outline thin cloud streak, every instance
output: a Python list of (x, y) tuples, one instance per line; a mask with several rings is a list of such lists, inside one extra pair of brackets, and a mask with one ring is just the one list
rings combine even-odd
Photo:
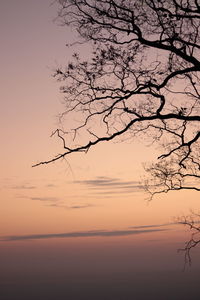
[(13, 186), (9, 188), (14, 189), (28, 189), (28, 190), (32, 189), (36, 189), (36, 186), (26, 185), (21, 185), (17, 186)]
[(138, 229), (153, 228), (157, 228), (169, 226), (172, 226), (180, 224), (180, 222), (176, 222), (172, 223), (168, 222), (170, 223), (156, 224), (147, 225), (135, 226), (130, 226), (128, 227), (134, 229)]
[(54, 202), (59, 201), (59, 198), (53, 197), (27, 197), (31, 200), (38, 201), (53, 201)]
[(18, 235), (2, 237), (0, 241), (18, 241), (31, 240), (42, 239), (63, 238), (71, 238), (92, 237), (112, 237), (123, 236), (136, 235), (155, 232), (165, 231), (168, 229), (150, 229), (144, 230), (146, 229), (142, 230), (116, 230), (112, 231), (100, 230), (92, 231), (74, 232), (62, 233), (44, 234), (40, 234), (22, 235)]
[(39, 201), (48, 203), (48, 202), (52, 204), (47, 204), (46, 206), (50, 207), (54, 207), (68, 209), (83, 209), (85, 208), (94, 207), (95, 205), (87, 203), (82, 203), (84, 204), (79, 203), (75, 203), (70, 205), (66, 205), (63, 201), (60, 201), (60, 198), (54, 197), (24, 197), (34, 201)]
[(104, 177), (99, 176), (94, 179), (90, 180), (87, 180), (75, 181), (75, 183), (91, 186), (98, 187), (107, 187), (126, 186), (130, 186), (128, 185), (134, 186), (138, 186), (139, 182), (137, 181), (123, 181), (118, 178)]
[(71, 205), (67, 205), (56, 203), (55, 204), (51, 204), (46, 206), (55, 207), (69, 209), (82, 209), (90, 207), (94, 207), (96, 205), (88, 204), (79, 204), (75, 205), (77, 204)]
[(107, 177), (99, 176), (94, 179), (88, 180), (75, 181), (74, 184), (79, 184), (85, 186), (91, 190), (96, 192), (94, 193), (96, 194), (107, 194), (130, 193), (142, 191), (143, 187), (138, 181), (125, 181), (121, 180), (118, 178)]
[(48, 188), (53, 188), (58, 187), (54, 184), (48, 184), (44, 186)]

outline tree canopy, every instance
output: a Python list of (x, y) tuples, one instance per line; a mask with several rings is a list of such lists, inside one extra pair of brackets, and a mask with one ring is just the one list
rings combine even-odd
[(200, 171), (200, 80), (199, 76), (200, 66), (200, 4), (199, 0), (63, 0), (59, 0), (59, 8), (58, 19), (63, 25), (70, 26), (78, 32), (78, 44), (87, 43), (92, 51), (87, 59), (83, 59), (78, 53), (74, 53), (72, 62), (55, 72), (55, 76), (61, 83), (61, 90), (64, 94), (65, 108), (60, 118), (70, 120), (67, 129), (57, 129), (54, 133), (63, 141), (63, 153), (35, 165), (51, 163), (75, 152), (86, 152), (92, 147), (102, 142), (116, 139), (135, 138), (146, 135), (152, 143), (160, 144), (162, 150), (156, 162), (145, 168), (152, 180), (146, 184), (152, 195), (157, 193), (183, 189), (193, 189), (199, 191)]

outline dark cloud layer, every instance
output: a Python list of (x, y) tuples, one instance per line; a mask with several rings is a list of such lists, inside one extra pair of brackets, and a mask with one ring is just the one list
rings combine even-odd
[(161, 231), (165, 231), (167, 229), (145, 229), (143, 230), (115, 230), (111, 231), (101, 230), (89, 231), (73, 232), (63, 233), (43, 234), (38, 234), (22, 235), (18, 235), (2, 237), (0, 240), (3, 241), (21, 241), (26, 240), (41, 239), (62, 238), (70, 238), (91, 237), (111, 237), (122, 236), (135, 235), (148, 233)]
[(94, 179), (88, 180), (75, 181), (75, 184), (80, 184), (86, 186), (86, 187), (96, 191), (101, 194), (105, 193), (112, 194), (123, 192), (124, 193), (135, 192), (140, 190), (144, 188), (143, 187), (138, 181), (125, 181), (121, 180), (118, 178), (99, 176)]
[(75, 183), (83, 184), (85, 185), (97, 187), (106, 186), (106, 187), (108, 186), (112, 187), (112, 186), (116, 187), (117, 186), (127, 186), (131, 185), (136, 186), (134, 185), (138, 186), (139, 182), (137, 181), (123, 181), (118, 178), (113, 178), (109, 177), (99, 176), (94, 179), (90, 180), (75, 181)]

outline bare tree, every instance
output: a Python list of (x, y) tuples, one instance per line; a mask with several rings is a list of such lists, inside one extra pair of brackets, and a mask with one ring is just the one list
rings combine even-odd
[(157, 161), (146, 168), (149, 176), (146, 186), (151, 195), (172, 190), (192, 189), (200, 192), (200, 80), (199, 76), (200, 66), (200, 0), (65, 0), (59, 1), (58, 19), (64, 25), (70, 26), (77, 31), (79, 37), (77, 43), (82, 44), (86, 43), (91, 51), (88, 59), (83, 59), (79, 54), (74, 53), (72, 61), (66, 67), (56, 70), (55, 77), (62, 83), (61, 90), (65, 97), (65, 108), (60, 117), (61, 120), (70, 120), (67, 129), (57, 129), (54, 133), (63, 141), (63, 152), (51, 159), (35, 164), (35, 166), (46, 164), (59, 160), (74, 152), (86, 152), (91, 148), (102, 142), (117, 139), (123, 140), (128, 137), (139, 138), (145, 134), (152, 143), (160, 144), (161, 153)]
[[(156, 162), (146, 167), (148, 175), (145, 185), (152, 197), (158, 193), (184, 189), (200, 191), (200, 75), (200, 0), (57, 0), (59, 7), (58, 19), (62, 25), (70, 26), (78, 32), (78, 44), (86, 43), (91, 51), (88, 59), (82, 59), (80, 54), (74, 53), (72, 61), (66, 67), (56, 70), (55, 77), (62, 83), (61, 90), (65, 97), (65, 108), (60, 117), (60, 121), (69, 120), (66, 129), (57, 129), (53, 134), (58, 136), (63, 144), (63, 152), (48, 160), (35, 164), (34, 166), (51, 163), (77, 152), (86, 152), (91, 148), (102, 142), (128, 138), (139, 138), (145, 135), (153, 143), (160, 146), (161, 153)], [(200, 241), (198, 237), (200, 230), (197, 219), (186, 217), (180, 222), (190, 227), (192, 236), (183, 249), (186, 263), (191, 261), (190, 252)]]
[(193, 212), (190, 216), (186, 216), (182, 217), (179, 221), (179, 223), (184, 225), (188, 227), (191, 232), (191, 235), (188, 241), (186, 242), (184, 247), (180, 249), (179, 250), (179, 251), (184, 253), (185, 259), (185, 267), (188, 263), (190, 266), (192, 261), (191, 258), (191, 253), (192, 249), (196, 247), (199, 243), (200, 245), (200, 220), (200, 214), (197, 214)]

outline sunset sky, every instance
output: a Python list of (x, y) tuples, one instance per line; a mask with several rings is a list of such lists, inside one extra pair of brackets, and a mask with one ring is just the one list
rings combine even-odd
[(13, 1), (0, 1), (1, 70), (0, 74), (1, 88), (1, 165), (0, 252), (0, 300), (27, 299), (100, 299), (194, 299), (199, 288), (200, 260), (199, 249), (193, 250), (193, 265), (183, 273), (184, 256), (176, 251), (183, 246), (190, 234), (185, 227), (175, 224), (178, 217), (190, 214), (191, 210), (200, 211), (199, 194), (194, 192), (173, 192), (155, 197), (151, 202), (147, 201), (148, 196), (141, 187), (141, 182), (145, 175), (142, 164), (147, 163), (156, 158), (157, 149), (149, 146), (147, 141), (139, 140), (130, 140), (119, 143), (102, 144), (85, 154), (75, 154), (62, 161), (45, 166), (31, 167), (34, 163), (53, 157), (62, 151), (62, 145), (56, 137), (50, 138), (51, 133), (58, 127), (58, 115), (63, 109), (62, 102), (63, 96), (59, 91), (59, 84), (52, 76), (54, 70), (68, 62), (74, 51), (87, 51), (76, 46), (70, 48), (65, 45), (75, 40), (75, 34), (72, 30), (59, 26), (55, 20), (58, 6), (50, 0), (17, 0)]

